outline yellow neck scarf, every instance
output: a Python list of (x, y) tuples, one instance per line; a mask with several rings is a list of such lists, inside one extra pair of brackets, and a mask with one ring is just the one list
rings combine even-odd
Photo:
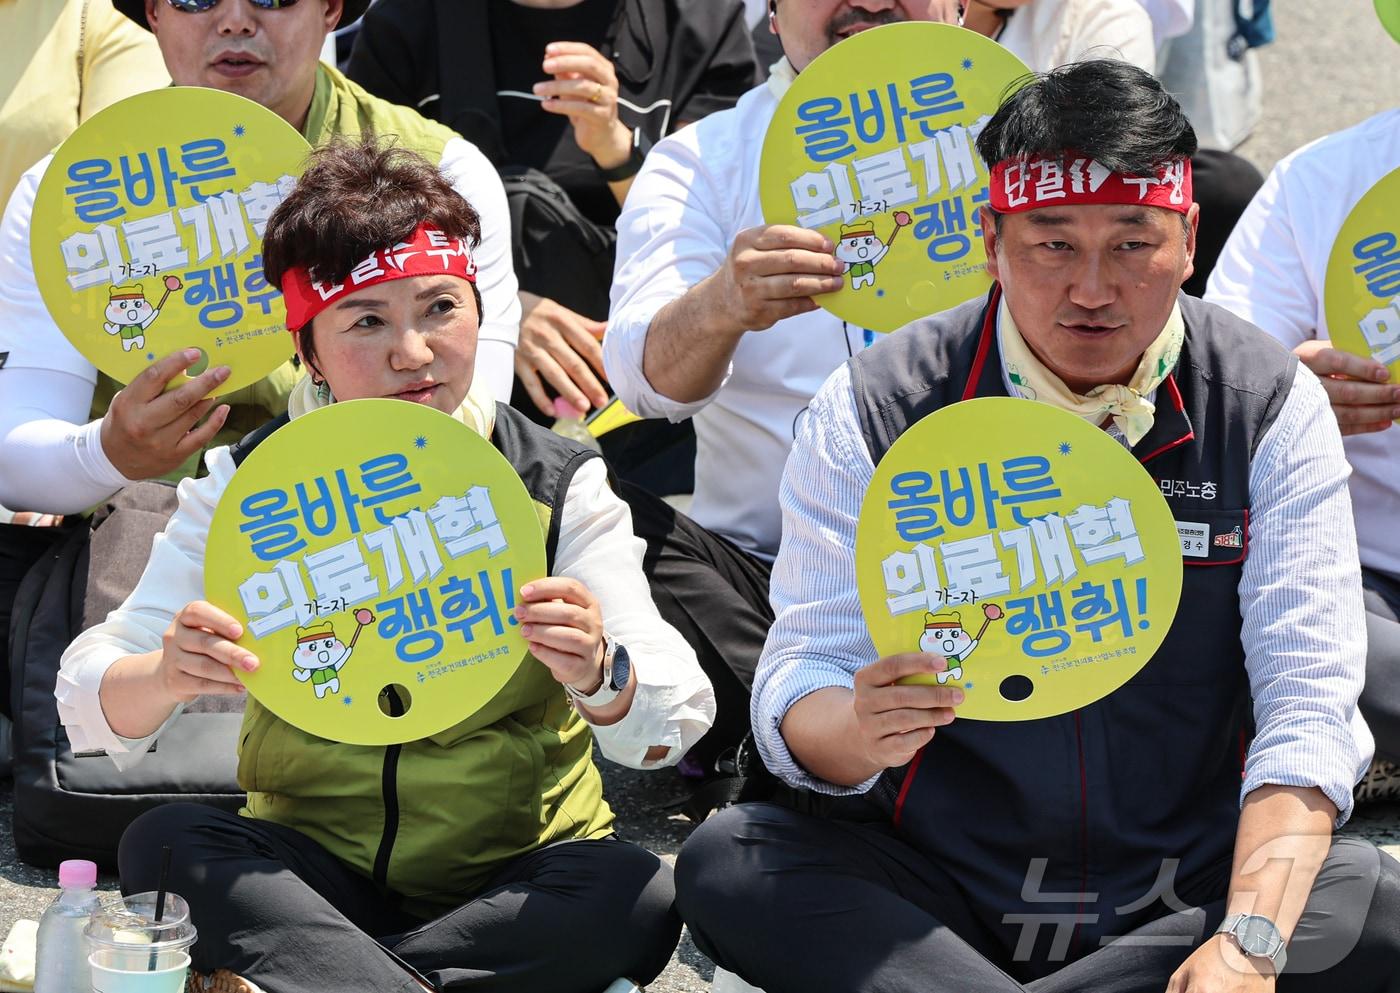
[[(477, 433), (488, 440), (493, 430), (496, 408), (494, 402), (486, 388), (473, 385), (464, 401), (453, 416)], [(288, 412), (293, 419), (311, 411), (335, 402), (333, 397), (321, 398), (309, 375), (302, 377), (293, 389), (288, 399)]]
[(1162, 331), (1145, 352), (1128, 385), (1109, 384), (1095, 387), (1082, 395), (1074, 393), (1036, 357), (1021, 335), (1003, 299), (999, 305), (998, 322), (999, 345), (1013, 394), (1047, 403), (1075, 414), (1098, 425), (1108, 414), (1132, 447), (1151, 430), (1156, 407), (1148, 398), (1177, 364), (1184, 338), (1184, 324), (1178, 305), (1174, 307)]

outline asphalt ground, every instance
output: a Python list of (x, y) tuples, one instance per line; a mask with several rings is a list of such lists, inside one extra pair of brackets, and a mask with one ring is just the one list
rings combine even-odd
[[(1280, 157), (1316, 138), (1352, 125), (1392, 106), (1400, 90), (1400, 46), (1380, 29), (1369, 0), (1333, 0), (1327, 3), (1292, 1), (1273, 5), (1278, 41), (1258, 52), (1264, 83), (1262, 121), (1238, 151), (1266, 173)], [(672, 861), (689, 831), (688, 821), (667, 809), (686, 794), (674, 771), (644, 774), (603, 763), (608, 798), (619, 817), (619, 831)], [(16, 859), (10, 834), (11, 787), (0, 782), (0, 939), (19, 918), (37, 919), (56, 891), (56, 873), (27, 866)], [(686, 936), (665, 973), (648, 988), (653, 993), (702, 993), (709, 990), (714, 968)], [(1360, 811), (1345, 831), (1372, 839), (1400, 857), (1400, 804), (1389, 804)], [(103, 876), (101, 887), (115, 892), (116, 878)]]

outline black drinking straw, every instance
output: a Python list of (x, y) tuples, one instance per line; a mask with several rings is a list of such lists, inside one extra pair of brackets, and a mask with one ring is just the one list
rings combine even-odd
[[(162, 859), (158, 882), (154, 922), (158, 923), (162, 922), (167, 891), (168, 879), (172, 857), (172, 848), (169, 844), (162, 847)], [(154, 972), (158, 968), (157, 951), (153, 949), (149, 957), (149, 971)]]
[(172, 857), (172, 848), (169, 844), (162, 847), (162, 860), (158, 883), (155, 915), (154, 919), (156, 923), (162, 923), (167, 890), (168, 880)]

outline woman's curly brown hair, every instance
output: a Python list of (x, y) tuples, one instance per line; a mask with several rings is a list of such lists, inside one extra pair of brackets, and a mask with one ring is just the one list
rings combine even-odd
[[(456, 192), (438, 169), (417, 153), (368, 136), (360, 139), (339, 138), (311, 152), (307, 168), (289, 195), (273, 212), (266, 226), (262, 248), (263, 268), (268, 283), (279, 288), (288, 268), (306, 268), (313, 279), (325, 283), (345, 281), (352, 269), (371, 254), (408, 238), (422, 223), (432, 224), (449, 237), (465, 239), (473, 250), (480, 245), (480, 214)], [(480, 292), (471, 284), (480, 316)]]

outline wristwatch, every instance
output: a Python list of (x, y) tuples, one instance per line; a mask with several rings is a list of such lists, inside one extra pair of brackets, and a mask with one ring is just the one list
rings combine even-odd
[(647, 154), (653, 143), (639, 128), (633, 130), (633, 138), (629, 156), (620, 164), (609, 169), (599, 168), (599, 172), (606, 182), (613, 183), (622, 182), (632, 178), (639, 172)]
[(571, 685), (565, 684), (565, 691), (574, 702), (591, 709), (606, 706), (618, 697), (626, 688), (631, 678), (630, 657), (625, 646), (614, 641), (605, 634), (605, 648), (602, 666), (602, 682), (598, 689), (586, 695)]
[(1234, 914), (1226, 917), (1216, 933), (1229, 935), (1246, 956), (1270, 959), (1276, 975), (1281, 974), (1286, 962), (1285, 943), (1277, 927), (1269, 918), (1258, 915)]

